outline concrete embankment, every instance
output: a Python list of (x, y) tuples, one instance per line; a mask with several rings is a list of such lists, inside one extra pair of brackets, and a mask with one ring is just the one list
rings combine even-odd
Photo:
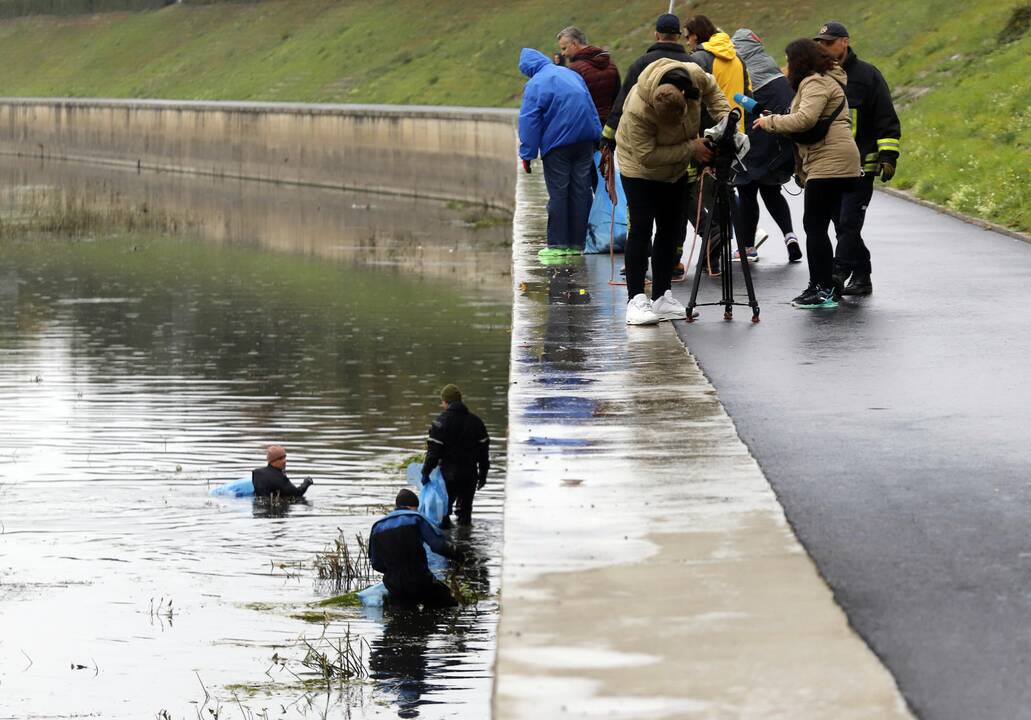
[(506, 110), (406, 106), (402, 107), (284, 103), (206, 102), (129, 100), (0, 98), (0, 154), (120, 165), (142, 169), (152, 169), (480, 203), (511, 210), (514, 196), (515, 112)]
[(608, 286), (609, 258), (587, 257), (562, 266), (541, 267), (535, 256), (545, 231), (545, 199), (538, 176), (520, 178), (515, 219), (513, 332), (502, 596), (494, 709), (498, 720), (568, 717), (880, 720), (911, 717), (891, 675), (849, 626), (846, 617), (787, 524), (783, 510), (711, 386), (669, 325), (628, 329), (624, 323), (625, 288)]

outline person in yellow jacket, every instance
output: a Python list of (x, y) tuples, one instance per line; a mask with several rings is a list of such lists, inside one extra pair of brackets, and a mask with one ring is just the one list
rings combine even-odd
[[(830, 55), (812, 39), (799, 39), (787, 45), (788, 79), (796, 94), (789, 114), (759, 116), (752, 126), (791, 137), (796, 143), (798, 180), (805, 190), (803, 224), (806, 234), (807, 257), (810, 275), (809, 287), (791, 302), (796, 308), (836, 308), (842, 288), (837, 285), (833, 276), (833, 249), (828, 231), (831, 222), (837, 223), (844, 194), (852, 190), (861, 174), (860, 155), (851, 133), (851, 118), (844, 92), (847, 76)], [(803, 133), (823, 128), (827, 130), (822, 137), (798, 137)]]
[(684, 30), (689, 47), (693, 50), (691, 60), (713, 76), (732, 108), (737, 107), (741, 114), (738, 131), (745, 134), (744, 118), (746, 114), (743, 107), (734, 101), (734, 94), (750, 95), (751, 85), (746, 67), (738, 56), (734, 45), (729, 35), (717, 28), (710, 19), (703, 15), (698, 15), (686, 21)]
[[(616, 135), (616, 154), (627, 199), (629, 224), (625, 255), (628, 302), (626, 322), (631, 325), (644, 325), (686, 317), (686, 309), (670, 292), (677, 243), (683, 241), (689, 214), (694, 205), (689, 199), (695, 175), (693, 162), (705, 163), (711, 160), (712, 153), (700, 137), (702, 107), (718, 122), (730, 112), (730, 106), (712, 77), (693, 63), (661, 58), (646, 67), (628, 96)], [(651, 300), (643, 293), (650, 245), (653, 279)], [(653, 224), (655, 228), (654, 244), (651, 240)]]

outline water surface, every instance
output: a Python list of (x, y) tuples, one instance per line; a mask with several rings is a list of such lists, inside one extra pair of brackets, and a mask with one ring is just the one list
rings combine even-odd
[[(313, 251), (311, 241), (277, 249), (238, 235), (221, 244), (204, 237), (96, 231), (73, 237), (9, 231), (0, 241), (0, 687), (0, 718), (87, 717), (193, 717), (217, 708), (226, 717), (488, 717), (494, 642), (510, 325), (507, 280), (451, 272), (409, 273), (402, 262), (362, 264), (363, 254)], [(434, 394), (446, 382), (458, 382), (494, 437), (492, 482), (477, 498), (475, 527), (460, 537), (476, 554), (469, 582), (488, 594), (475, 608), (437, 615), (381, 617), (351, 608), (324, 625), (295, 617), (334, 590), (314, 581), (310, 560), (338, 535), (366, 534), (372, 521), (387, 510), (403, 478), (392, 464), (423, 448), (426, 427), (438, 410)], [(288, 447), (290, 475), (315, 479), (308, 503), (274, 510), (247, 500), (210, 499), (209, 486), (241, 477), (263, 462), (263, 447), (273, 441)], [(369, 680), (320, 692), (301, 665), (305, 640), (318, 646), (348, 630), (361, 636)]]

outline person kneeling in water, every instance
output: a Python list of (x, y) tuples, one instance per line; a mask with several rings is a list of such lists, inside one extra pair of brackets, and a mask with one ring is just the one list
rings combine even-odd
[(284, 498), (303, 497), (308, 488), (313, 484), (310, 478), (306, 479), (299, 487), (294, 485), (289, 479), (285, 472), (287, 454), (284, 448), (277, 445), (267, 447), (267, 466), (252, 471), (252, 479), (255, 497), (269, 497), (275, 495)]
[(369, 556), (372, 567), (383, 574), (383, 582), (389, 592), (389, 601), (392, 606), (438, 608), (453, 607), (458, 605), (447, 586), (435, 578), (428, 567), (424, 543), (435, 553), (460, 561), (462, 552), (447, 542), (442, 532), (436, 528), (417, 510), (419, 502), (415, 493), (408, 489), (401, 489), (397, 495), (395, 503), (396, 509), (373, 525), (369, 537)]

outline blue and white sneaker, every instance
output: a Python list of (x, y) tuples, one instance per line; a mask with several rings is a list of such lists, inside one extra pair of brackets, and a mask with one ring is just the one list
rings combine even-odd
[[(747, 247), (746, 250), (746, 255), (749, 261), (754, 262), (758, 262), (759, 258), (757, 248), (755, 247)], [(732, 259), (735, 262), (740, 262), (740, 251), (735, 251)]]
[(797, 308), (806, 309), (811, 309), (834, 308), (838, 307), (839, 296), (836, 288), (822, 288), (811, 282), (806, 290), (792, 300), (792, 305)]

